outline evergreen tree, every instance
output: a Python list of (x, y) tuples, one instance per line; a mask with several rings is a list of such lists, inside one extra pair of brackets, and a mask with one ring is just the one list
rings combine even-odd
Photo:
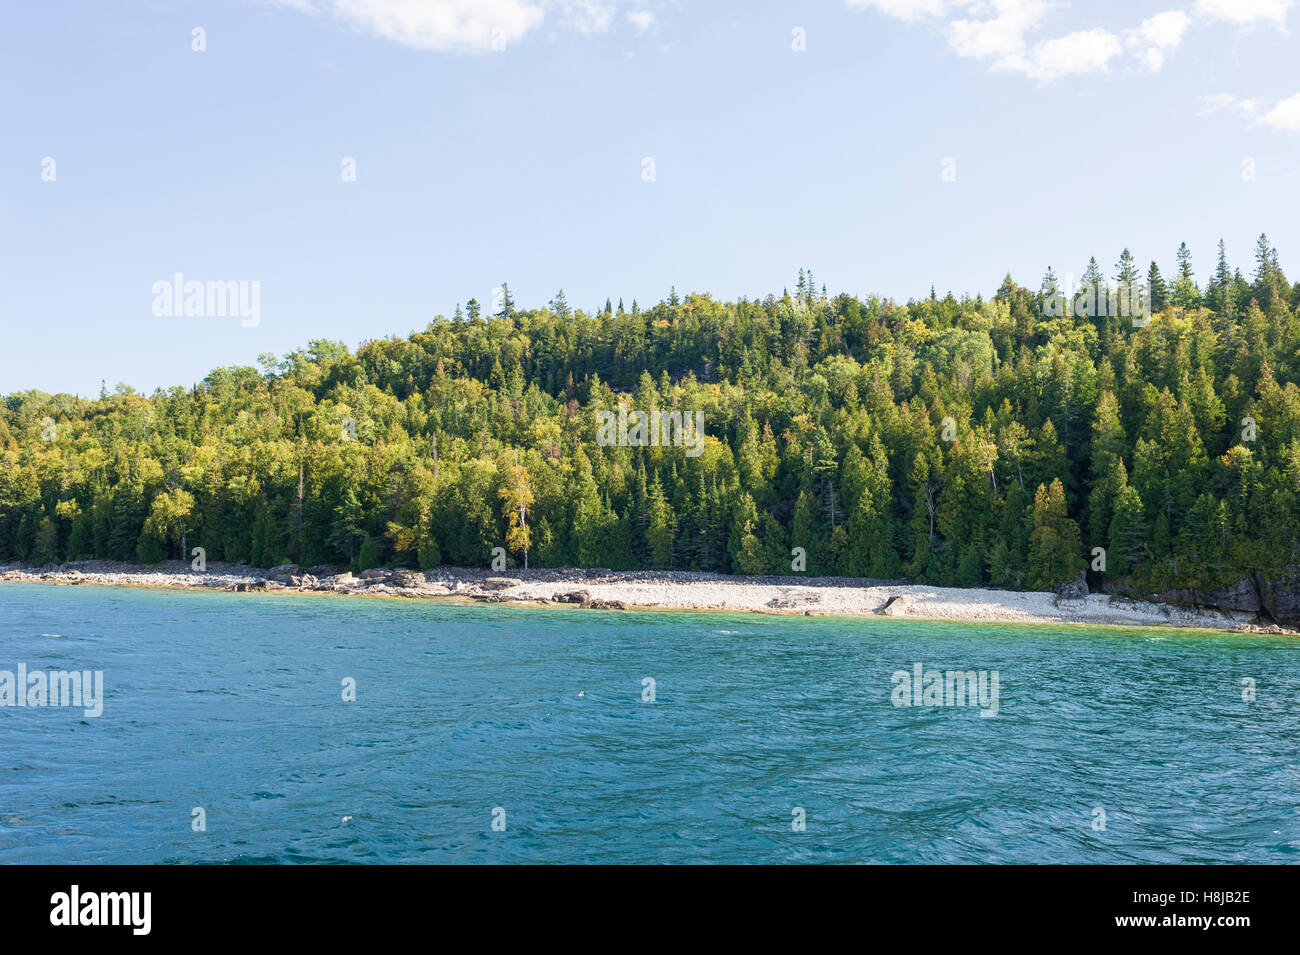
[(1077, 524), (1068, 517), (1064, 489), (1060, 481), (1055, 479), (1048, 485), (1040, 484), (1035, 494), (1033, 510), (1033, 522), (1027, 568), (1032, 585), (1040, 589), (1051, 588), (1074, 578), (1082, 566), (1080, 533)]
[(1169, 291), (1156, 262), (1152, 261), (1149, 266), (1147, 283), (1151, 313), (1156, 314), (1162, 311), (1169, 302)]

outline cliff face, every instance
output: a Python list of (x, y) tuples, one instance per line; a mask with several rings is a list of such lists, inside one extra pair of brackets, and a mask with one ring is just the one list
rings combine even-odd
[(1193, 589), (1172, 589), (1154, 595), (1152, 599), (1162, 602), (1178, 605), (1207, 607), (1232, 612), (1257, 613), (1261, 610), (1262, 605), (1256, 585), (1252, 577), (1243, 575), (1233, 584), (1224, 588), (1208, 591)]
[(1290, 565), (1281, 571), (1271, 574), (1256, 573), (1253, 578), (1263, 609), (1278, 623), (1287, 624), (1294, 624), (1300, 620), (1300, 565)]
[[(1264, 614), (1274, 622), (1288, 626), (1300, 626), (1300, 565), (1290, 565), (1274, 571), (1257, 571), (1242, 576), (1234, 583), (1224, 588), (1206, 591), (1197, 589), (1171, 589), (1146, 596), (1148, 600), (1180, 606), (1214, 609), (1238, 615)], [(1102, 588), (1105, 592), (1131, 593), (1126, 584), (1104, 584)]]

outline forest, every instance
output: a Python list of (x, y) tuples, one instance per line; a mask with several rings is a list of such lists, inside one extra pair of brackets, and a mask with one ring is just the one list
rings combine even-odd
[[(1229, 264), (1220, 241), (1216, 265), (1199, 283), (1185, 243), (1166, 277), (1154, 261), (1144, 271), (1126, 249), (1109, 275), (1092, 259), (1079, 280), (1084, 288), (1140, 283), (1150, 303), (1150, 320), (1057, 308), (1062, 284), (1050, 268), (1035, 290), (1007, 278), (990, 298), (930, 294), (903, 304), (877, 296), (829, 295), (808, 270), (780, 295), (729, 302), (673, 291), (652, 308), (607, 301), (592, 311), (571, 308), (561, 291), (543, 308), (518, 308), (505, 284), (493, 315), (474, 299), (416, 333), (347, 345), (321, 339), (282, 357), (261, 355), (257, 367), (219, 367), (197, 384), (142, 394), (123, 384), (90, 398), (34, 391), (6, 394), (0, 407), (0, 561), (39, 565), (96, 558), (151, 563), (204, 551), (207, 561), (368, 567), (488, 566), (500, 547), (513, 565), (695, 570), (747, 575), (806, 573), (1015, 589), (1051, 588), (1088, 571), (1142, 590), (1220, 586), (1244, 572), (1287, 566), (1300, 545), (1300, 283), (1290, 285), (1266, 236), (1260, 236), (1246, 274)], [(702, 448), (664, 441), (597, 441), (600, 422), (621, 411), (702, 421)]]

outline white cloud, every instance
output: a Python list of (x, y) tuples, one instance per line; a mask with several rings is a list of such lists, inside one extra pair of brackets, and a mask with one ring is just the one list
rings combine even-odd
[(1236, 103), (1237, 98), (1231, 94), (1215, 94), (1202, 97), (1203, 109), (1198, 115), (1204, 115), (1232, 107)]
[(846, 5), (853, 9), (864, 10), (870, 9), (894, 18), (909, 21), (935, 18), (946, 14), (951, 7), (966, 5), (948, 0), (845, 0)]
[(608, 32), (614, 18), (614, 12), (610, 3), (605, 3), (598, 0), (563, 0), (561, 8), (571, 26), (585, 34), (600, 34)]
[(1257, 122), (1278, 131), (1293, 132), (1300, 132), (1300, 92), (1280, 101), (1267, 113), (1259, 117)]
[(1191, 21), (1187, 14), (1181, 10), (1171, 10), (1146, 19), (1135, 29), (1128, 32), (1125, 37), (1126, 46), (1137, 55), (1149, 71), (1156, 72), (1163, 67), (1166, 56), (1178, 48)]
[(1231, 94), (1221, 93), (1201, 97), (1202, 109), (1197, 115), (1202, 116), (1224, 110), (1231, 110), (1249, 118), (1255, 116), (1264, 106), (1258, 99), (1243, 99)]
[[(987, 61), (992, 72), (1017, 72), (1046, 83), (1071, 74), (1106, 73), (1115, 61), (1130, 59), (1149, 72), (1158, 72), (1180, 46), (1194, 19), (1183, 9), (1173, 9), (1145, 18), (1138, 26), (1116, 32), (1101, 26), (1077, 30), (1055, 38), (1041, 39), (1046, 15), (1072, 6), (1062, 0), (842, 0), (851, 9), (874, 11), (900, 20), (940, 22), (951, 49), (960, 56)], [(1244, 27), (1271, 22), (1285, 32), (1286, 13), (1296, 0), (1195, 0), (1194, 12), (1198, 19), (1222, 20)]]
[(1293, 4), (1293, 0), (1196, 0), (1194, 11), (1198, 16), (1230, 22), (1243, 27), (1263, 22), (1272, 23), (1284, 31), (1287, 11)]
[(1287, 132), (1300, 132), (1300, 92), (1275, 102), (1270, 107), (1268, 103), (1258, 99), (1240, 98), (1232, 94), (1221, 93), (1201, 97), (1202, 109), (1197, 116), (1202, 116), (1221, 111), (1229, 110), (1251, 121), (1251, 125), (1268, 127), (1276, 131)]
[(280, 5), (294, 9), (325, 13), (364, 32), (418, 49), (439, 50), (459, 49), (488, 50), (495, 42), (508, 44), (519, 40), (543, 20), (543, 6), (531, 0), (272, 0)]
[(1077, 31), (1058, 37), (1031, 42), (1027, 35), (1038, 30), (1051, 5), (1047, 0), (993, 0), (992, 4), (971, 4), (968, 8), (972, 14), (984, 14), (983, 19), (959, 19), (948, 24), (947, 37), (951, 47), (959, 56), (988, 60), (993, 71), (1020, 73), (1040, 81), (1049, 82), (1068, 75), (1106, 72), (1112, 60), (1122, 53), (1123, 45), (1119, 37), (1109, 31), (1098, 28)]
[(1003, 62), (1016, 58), (1023, 58), (1026, 48), (1025, 34), (1038, 26), (1049, 5), (1043, 0), (996, 0), (992, 5), (995, 16), (979, 20), (971, 19), (956, 20), (949, 24), (947, 33), (950, 45), (961, 56), (977, 58), (991, 58), (996, 60), (995, 68)]
[(313, 14), (319, 11), (313, 5), (312, 0), (256, 0), (256, 2), (267, 3), (273, 5), (287, 7), (305, 13)]
[(1123, 53), (1119, 36), (1102, 29), (1090, 29), (1037, 43), (1028, 56), (1007, 57), (993, 65), (994, 70), (1020, 72), (1036, 80), (1050, 81), (1069, 75), (1107, 72), (1111, 60)]
[[(552, 10), (561, 24), (585, 34), (601, 34), (611, 30), (619, 9), (627, 0), (266, 0), (271, 3), (302, 12), (325, 14), (361, 31), (418, 49), (483, 51), (512, 44), (540, 26)], [(626, 16), (637, 30), (644, 31), (653, 21), (654, 13), (638, 8)]]

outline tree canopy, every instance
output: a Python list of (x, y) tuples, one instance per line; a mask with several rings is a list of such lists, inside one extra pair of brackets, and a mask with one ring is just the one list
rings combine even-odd
[[(503, 282), (493, 315), (476, 302), (417, 333), (348, 346), (325, 340), (253, 367), (216, 368), (199, 384), (140, 395), (123, 385), (92, 400), (32, 391), (6, 395), (0, 408), (0, 559), (39, 563), (95, 558), (153, 562), (202, 545), (209, 560), (364, 566), (487, 566), (497, 546), (530, 565), (692, 569), (747, 574), (792, 572), (792, 548), (804, 549), (807, 573), (911, 578), (938, 585), (1050, 586), (1076, 575), (1103, 548), (1107, 574), (1131, 577), (1142, 587), (1217, 585), (1240, 573), (1290, 563), (1300, 542), (1300, 285), (1290, 285), (1267, 238), (1261, 235), (1250, 279), (1220, 259), (1204, 286), (1197, 286), (1190, 251), (1181, 246), (1167, 280), (1123, 249), (1115, 278), (1148, 282), (1155, 307), (1148, 323), (1050, 308), (1060, 285), (1051, 269), (1036, 293), (1007, 277), (992, 299), (927, 295), (909, 302), (826, 294), (803, 269), (793, 294), (723, 303), (706, 294), (670, 295), (653, 307), (574, 309), (559, 291), (546, 309), (522, 309)], [(703, 413), (704, 450), (678, 445), (597, 444), (597, 413), (630, 411)], [(1093, 259), (1087, 281), (1107, 283)]]

